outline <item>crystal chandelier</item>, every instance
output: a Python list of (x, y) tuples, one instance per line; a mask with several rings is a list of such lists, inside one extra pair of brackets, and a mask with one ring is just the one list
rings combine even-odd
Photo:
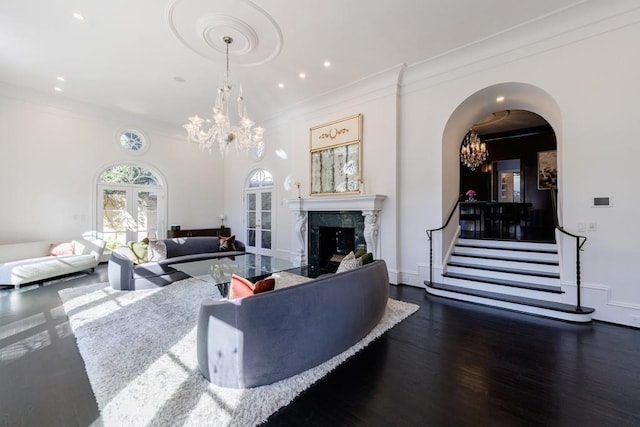
[(226, 36), (222, 38), (226, 46), (226, 71), (223, 84), (217, 91), (216, 99), (213, 111), (213, 119), (214, 123), (208, 131), (202, 130), (202, 125), (205, 120), (197, 116), (189, 117), (189, 123), (183, 125), (188, 134), (188, 141), (199, 144), (202, 150), (208, 150), (210, 154), (217, 143), (222, 157), (226, 155), (230, 144), (235, 142), (237, 150), (246, 153), (253, 149), (264, 148), (263, 134), (265, 129), (261, 127), (254, 127), (254, 122), (248, 117), (241, 86), (240, 87), (237, 99), (238, 114), (240, 118), (239, 126), (232, 126), (229, 116), (229, 100), (231, 96), (232, 87), (229, 77), (229, 46), (233, 41), (232, 37)]
[(460, 153), (461, 162), (471, 169), (473, 171), (484, 162), (489, 154), (485, 143), (481, 141), (476, 132), (472, 129), (470, 129), (464, 138)]

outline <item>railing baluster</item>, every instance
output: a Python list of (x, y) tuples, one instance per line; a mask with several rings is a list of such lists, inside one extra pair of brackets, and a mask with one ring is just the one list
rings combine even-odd
[(428, 285), (432, 287), (433, 281), (432, 277), (433, 273), (433, 242), (432, 240), (433, 232), (442, 230), (447, 227), (452, 217), (460, 202), (464, 196), (460, 195), (457, 200), (455, 204), (451, 210), (445, 224), (438, 228), (426, 230), (427, 235), (429, 240), (429, 280)]
[(583, 310), (581, 304), (581, 282), (580, 259), (580, 252), (587, 240), (586, 236), (575, 235), (564, 230), (562, 226), (559, 225), (557, 206), (557, 190), (554, 189), (550, 191), (553, 210), (554, 224), (555, 228), (564, 234), (576, 239), (576, 275), (577, 297), (576, 311), (582, 314)]

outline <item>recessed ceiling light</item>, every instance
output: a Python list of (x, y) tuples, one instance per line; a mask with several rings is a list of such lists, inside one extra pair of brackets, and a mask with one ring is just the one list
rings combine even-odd
[(73, 15), (74, 18), (79, 21), (84, 21), (85, 19), (83, 15), (78, 12), (74, 12)]
[(65, 81), (64, 77), (60, 76), (56, 77), (57, 80), (61, 82), (64, 82)]
[(280, 88), (284, 88), (285, 86), (285, 84), (281, 82), (282, 83), (278, 83), (278, 87)]
[(326, 69), (327, 68), (331, 67), (331, 62), (327, 60), (325, 61), (324, 61), (323, 65)]
[(304, 72), (300, 72), (298, 76), (299, 76), (300, 79), (304, 79), (306, 78), (306, 74)]
[(58, 92), (62, 92), (63, 91), (62, 88), (58, 87), (54, 87), (54, 91)]
[(497, 102), (503, 102), (505, 98), (504, 96), (498, 96), (496, 99)]

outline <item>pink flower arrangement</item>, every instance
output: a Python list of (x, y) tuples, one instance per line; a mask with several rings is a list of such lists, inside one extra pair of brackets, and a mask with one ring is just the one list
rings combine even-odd
[(469, 190), (465, 193), (466, 195), (466, 196), (470, 198), (474, 198), (476, 195), (477, 194), (475, 190)]

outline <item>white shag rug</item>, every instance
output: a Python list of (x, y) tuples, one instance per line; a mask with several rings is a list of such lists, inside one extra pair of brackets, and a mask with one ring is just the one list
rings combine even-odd
[(104, 283), (60, 290), (59, 294), (75, 335), (101, 414), (95, 425), (116, 426), (166, 426), (187, 425), (246, 426), (260, 424), (280, 408), (288, 404), (299, 394), (389, 329), (416, 311), (417, 305), (389, 299), (383, 319), (364, 339), (346, 351), (318, 366), (295, 376), (267, 386), (241, 390), (218, 387), (211, 384), (198, 372), (196, 350), (196, 325), (201, 301), (206, 298), (219, 297), (216, 287), (197, 279), (187, 279), (159, 289), (136, 291), (116, 291)]

